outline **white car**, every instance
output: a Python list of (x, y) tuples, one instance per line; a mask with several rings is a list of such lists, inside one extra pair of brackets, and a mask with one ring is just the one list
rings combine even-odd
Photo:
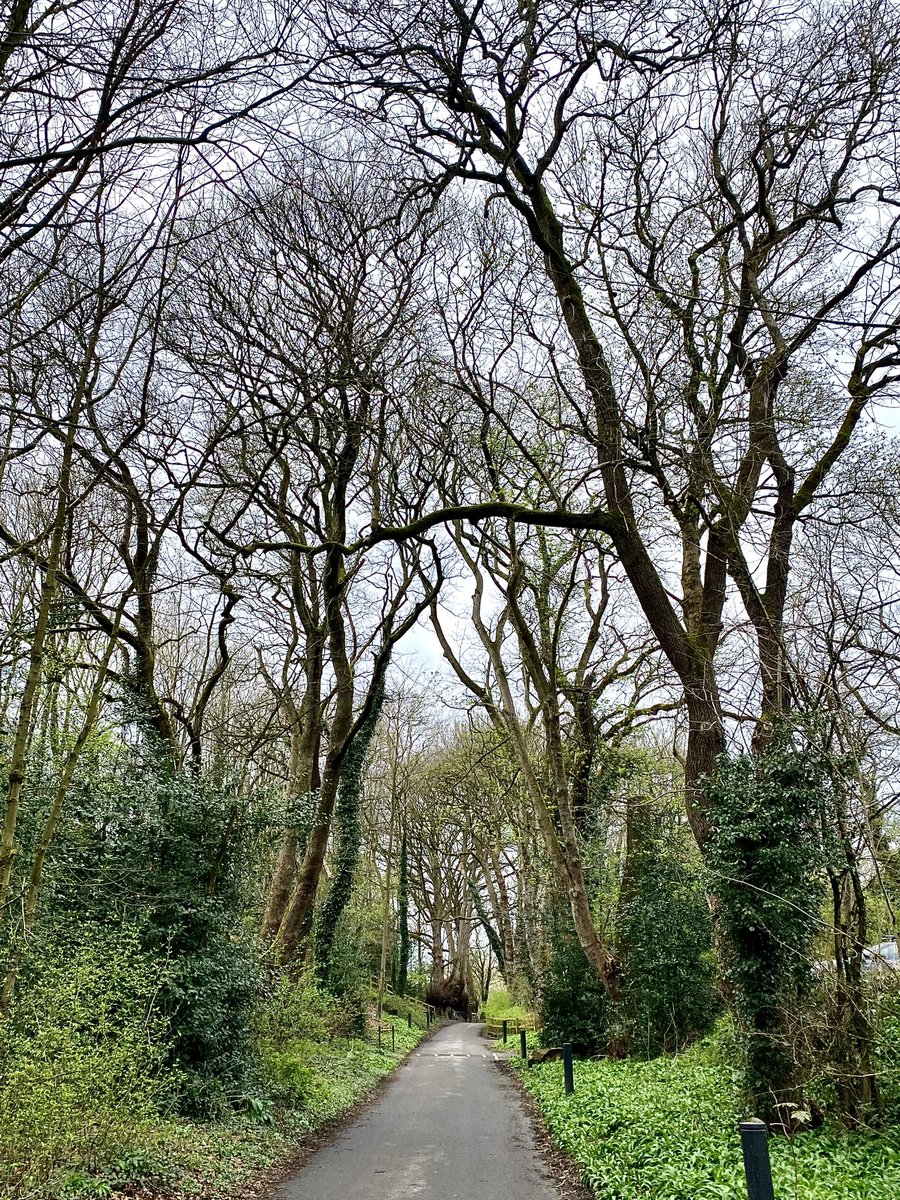
[[(895, 940), (886, 940), (865, 948), (862, 955), (862, 968), (865, 972), (900, 968), (900, 948)], [(815, 962), (812, 967), (813, 974), (819, 976), (835, 970), (837, 962), (833, 959)]]
[(863, 970), (878, 970), (888, 968), (897, 969), (900, 965), (900, 948), (895, 940), (881, 942), (866, 948), (863, 952)]

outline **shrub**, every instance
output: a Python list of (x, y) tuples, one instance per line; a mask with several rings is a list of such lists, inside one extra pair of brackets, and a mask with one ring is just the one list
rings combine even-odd
[(531, 1011), (524, 1006), (513, 1002), (508, 991), (503, 988), (492, 988), (488, 998), (483, 1007), (483, 1012), (486, 1019), (525, 1018), (531, 1015)]
[(165, 1053), (163, 1019), (156, 1006), (160, 978), (155, 965), (141, 949), (134, 929), (114, 930), (88, 924), (53, 943), (32, 944), (23, 965), (18, 999), (2, 1030), (2, 1059), (0, 1063), (0, 1187), (15, 1195), (37, 1195), (40, 1188), (60, 1167), (91, 1172), (137, 1146), (148, 1136), (146, 1123), (167, 1094), (169, 1083), (161, 1070)]
[(323, 1042), (349, 1037), (353, 1034), (357, 1016), (355, 1008), (345, 1006), (337, 997), (319, 985), (313, 970), (307, 970), (295, 978), (286, 973), (279, 973), (271, 979), (257, 1015), (257, 1033), (261, 1042), (268, 1046), (283, 1049), (297, 1040)]
[(225, 789), (134, 752), (133, 760), (96, 773), (91, 788), (76, 788), (55, 853), (55, 867), (49, 882), (48, 905), (60, 925), (89, 920), (112, 927), (123, 920), (138, 931), (142, 949), (157, 962), (159, 972), (158, 1009), (167, 1018), (167, 1060), (179, 1082), (179, 1105), (184, 1112), (200, 1116), (223, 1107), (244, 1092), (247, 1076), (253, 1065), (250, 1028), (258, 981), (252, 941), (241, 920), (246, 902), (246, 864), (241, 857), (250, 847), (240, 802)]
[(250, 1030), (257, 983), (253, 947), (241, 924), (241, 863), (235, 860), (234, 816), (237, 809), (235, 799), (214, 786), (192, 778), (160, 774), (146, 781), (141, 806), (143, 829), (134, 830), (128, 841), (136, 870), (146, 854), (140, 843), (148, 838), (154, 850), (143, 889), (149, 903), (143, 930), (144, 943), (158, 960), (168, 963), (159, 1003), (169, 1022), (170, 1061), (181, 1079), (180, 1108), (187, 1113), (204, 1114), (226, 1105), (243, 1093), (252, 1062)]
[(569, 1041), (585, 1051), (594, 1052), (606, 1049), (611, 1029), (611, 1005), (605, 990), (585, 957), (574, 930), (561, 914), (557, 913), (551, 940), (551, 951), (541, 990), (542, 1040), (543, 1045), (556, 1045)]
[(327, 1094), (327, 1088), (321, 1076), (305, 1058), (312, 1048), (298, 1040), (287, 1050), (268, 1049), (263, 1056), (264, 1076), (275, 1100), (296, 1106), (315, 1109), (321, 1105)]
[(624, 959), (623, 1013), (631, 1052), (651, 1057), (661, 1052), (676, 1050), (708, 1030), (720, 1004), (714, 981), (711, 919), (699, 874), (684, 861), (677, 840), (660, 830), (644, 832), (630, 864), (628, 890), (624, 893), (617, 920), (617, 942)]
[(337, 924), (329, 957), (326, 987), (339, 1001), (340, 1010), (346, 1014), (352, 1014), (352, 1032), (357, 1036), (363, 1036), (365, 1032), (369, 977), (363, 943), (364, 929), (359, 920), (359, 914), (353, 909), (345, 909)]

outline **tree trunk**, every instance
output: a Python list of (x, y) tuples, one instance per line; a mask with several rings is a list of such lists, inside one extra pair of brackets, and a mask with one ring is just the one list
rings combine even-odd
[[(289, 795), (291, 800), (314, 793), (319, 785), (319, 749), (321, 738), (321, 688), (322, 672), (321, 647), (318, 652), (307, 658), (305, 666), (306, 679), (304, 697), (298, 710), (289, 700), (288, 710), (291, 721), (291, 757)], [(285, 831), (278, 854), (272, 879), (269, 886), (261, 933), (264, 942), (271, 945), (276, 939), (287, 909), (296, 875), (300, 830), (299, 825), (290, 825)]]
[(57, 575), (59, 571), (71, 497), (71, 483), (78, 424), (87, 389), (101, 327), (101, 315), (99, 305), (81, 369), (64, 439), (47, 559), (41, 584), (38, 611), (30, 646), (27, 671), (16, 719), (8, 769), (3, 824), (0, 833), (0, 913), (5, 912), (9, 897), (17, 849), (16, 834), (29, 745), (37, 698), (43, 676), (44, 658), (51, 625), (52, 608), (57, 592)]

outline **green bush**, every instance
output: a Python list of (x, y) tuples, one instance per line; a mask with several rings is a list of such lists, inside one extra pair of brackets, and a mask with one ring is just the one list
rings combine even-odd
[(357, 1017), (355, 1008), (349, 1007), (319, 984), (313, 971), (308, 969), (295, 978), (283, 971), (273, 976), (260, 1004), (256, 1020), (257, 1036), (263, 1044), (282, 1049), (296, 1041), (324, 1042), (353, 1036)]
[(531, 1011), (522, 1005), (514, 1003), (511, 999), (508, 991), (504, 988), (492, 988), (488, 998), (483, 1007), (483, 1013), (486, 1019), (501, 1020), (505, 1018), (511, 1019), (518, 1018), (526, 1018), (532, 1015)]
[[(385, 1014), (381, 1020), (394, 1027), (394, 1052), (390, 1032), (383, 1038), (382, 1048), (354, 1036), (357, 1020), (356, 1010), (322, 986), (311, 969), (294, 979), (285, 973), (273, 978), (257, 1019), (257, 1035), (265, 1093), (279, 1105), (304, 1114), (311, 1128), (345, 1110), (422, 1038), (423, 1032), (419, 1023), (408, 1029), (405, 1016)], [(389, 997), (399, 1005), (406, 1006), (408, 1001)]]
[(17, 1001), (2, 1029), (2, 1058), (0, 1062), (0, 1194), (36, 1196), (59, 1170), (93, 1172), (149, 1139), (149, 1121), (166, 1098), (170, 1084), (163, 1072), (165, 1023), (156, 1006), (160, 981), (156, 966), (140, 948), (138, 934), (130, 929), (113, 930), (87, 924), (77, 933), (53, 943), (32, 944), (23, 963)]
[(649, 837), (645, 831), (641, 839), (641, 849), (633, 855), (627, 892), (620, 907), (617, 922), (617, 943), (624, 960), (623, 1013), (630, 1052), (648, 1057), (666, 1051), (674, 1051), (708, 1030), (721, 1004), (714, 983), (714, 962), (710, 915), (700, 876), (684, 862), (676, 840), (661, 833)]
[(202, 1115), (227, 1105), (243, 1094), (253, 1063), (250, 1031), (257, 986), (254, 949), (242, 925), (241, 863), (235, 859), (237, 840), (231, 831), (237, 801), (222, 790), (192, 778), (160, 774), (145, 781), (141, 807), (143, 828), (128, 840), (136, 872), (147, 855), (141, 844), (152, 846), (153, 852), (142, 887), (148, 911), (143, 929), (144, 944), (167, 968), (159, 1002), (169, 1022), (170, 1060), (181, 1081), (180, 1104), (183, 1111)]
[(590, 1052), (605, 1050), (609, 1040), (612, 1021), (612, 1007), (606, 992), (586, 958), (573, 929), (561, 916), (555, 923), (548, 966), (543, 980), (540, 999), (542, 1022), (541, 1040), (544, 1046), (551, 1046), (569, 1042)]
[(317, 1046), (297, 1040), (286, 1050), (267, 1049), (263, 1054), (264, 1077), (276, 1101), (315, 1110), (321, 1107), (327, 1096), (327, 1083), (315, 1069), (311, 1061), (317, 1052)]
[(324, 982), (329, 991), (339, 1000), (342, 1011), (352, 1015), (352, 1032), (357, 1036), (364, 1036), (365, 1030), (369, 983), (369, 972), (364, 944), (365, 928), (358, 912), (352, 908), (344, 910), (337, 923), (329, 956), (327, 976)]
[(47, 908), (60, 928), (88, 919), (111, 928), (124, 921), (139, 932), (142, 949), (157, 962), (161, 979), (156, 1004), (167, 1020), (166, 1042), (169, 1064), (179, 1081), (179, 1105), (185, 1112), (199, 1115), (222, 1109), (244, 1093), (253, 1065), (250, 1029), (258, 982), (253, 941), (242, 920), (247, 905), (247, 855), (251, 841), (240, 802), (227, 789), (171, 768), (136, 750), (133, 758), (92, 772), (91, 787), (75, 787), (47, 881)]

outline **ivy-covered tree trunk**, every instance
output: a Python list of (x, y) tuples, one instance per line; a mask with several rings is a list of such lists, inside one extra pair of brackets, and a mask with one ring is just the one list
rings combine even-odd
[(486, 934), (493, 955), (496, 960), (500, 973), (506, 977), (507, 963), (503, 942), (499, 934), (492, 924), (477, 884), (474, 880), (470, 880), (469, 887), (476, 914)]
[(384, 680), (381, 676), (370, 712), (355, 734), (343, 760), (335, 809), (337, 821), (337, 836), (335, 872), (331, 886), (322, 907), (316, 929), (315, 956), (318, 973), (324, 982), (328, 980), (337, 925), (350, 899), (362, 838), (361, 805), (364, 768), (369, 748), (376, 730), (384, 698)]
[(824, 890), (824, 858), (820, 819), (827, 779), (820, 756), (810, 745), (800, 746), (785, 723), (777, 722), (764, 753), (735, 759), (720, 758), (716, 778), (707, 785), (714, 818), (706, 859), (712, 875), (711, 886), (727, 951), (724, 973), (733, 990), (735, 1019), (744, 1044), (748, 1101), (755, 1115), (776, 1127), (784, 1124), (788, 1109), (801, 1103), (802, 1075), (791, 1038), (791, 1023), (811, 981), (812, 941), (819, 923)]
[[(304, 662), (305, 688), (300, 704), (296, 706), (289, 692), (280, 701), (290, 722), (290, 767), (287, 788), (294, 811), (300, 798), (316, 794), (320, 786), (319, 756), (323, 725), (321, 692), (322, 686), (324, 643), (320, 634), (313, 636), (308, 633), (306, 658)], [(289, 903), (298, 865), (297, 860), (302, 837), (310, 831), (297, 822), (295, 812), (284, 833), (269, 886), (261, 931), (263, 940), (268, 946), (276, 939)]]
[(398, 996), (405, 996), (410, 952), (408, 841), (406, 825), (404, 821), (401, 842), (398, 881), (398, 909), (399, 947), (395, 989)]

